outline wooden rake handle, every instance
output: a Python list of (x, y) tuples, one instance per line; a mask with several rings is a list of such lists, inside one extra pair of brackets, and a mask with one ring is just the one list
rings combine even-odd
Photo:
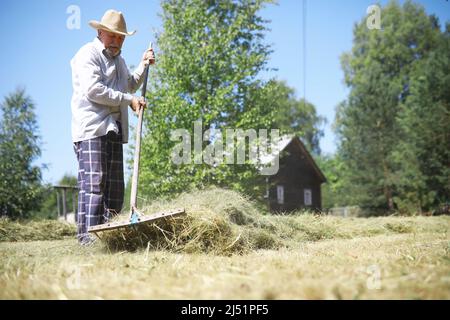
[[(134, 156), (133, 170), (131, 190), (130, 205), (130, 220), (137, 207), (137, 195), (139, 172), (139, 166), (141, 145), (142, 125), (144, 108), (140, 108), (138, 112), (138, 122), (136, 132), (136, 142)], [(148, 77), (149, 67), (148, 65), (145, 69), (143, 76), (144, 76), (144, 81), (142, 87), (141, 95), (145, 100), (147, 84)], [(149, 49), (153, 48), (152, 47), (152, 42), (150, 42)]]

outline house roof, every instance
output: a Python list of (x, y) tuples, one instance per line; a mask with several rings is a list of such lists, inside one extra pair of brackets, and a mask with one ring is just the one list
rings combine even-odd
[(275, 157), (279, 156), (284, 149), (291, 143), (294, 143), (301, 151), (306, 157), (306, 159), (310, 164), (322, 182), (326, 182), (326, 179), (324, 175), (302, 142), (297, 136), (293, 135), (285, 135), (280, 137), (280, 139), (276, 143), (272, 144), (272, 152), (265, 154), (263, 153), (260, 157), (260, 163), (263, 165), (267, 164), (273, 161)]

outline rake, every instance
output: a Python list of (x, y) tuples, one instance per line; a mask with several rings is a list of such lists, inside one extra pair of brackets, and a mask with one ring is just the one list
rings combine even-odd
[[(133, 167), (133, 172), (131, 190), (130, 211), (128, 220), (122, 221), (111, 222), (89, 227), (87, 232), (93, 233), (100, 238), (98, 233), (105, 231), (123, 228), (134, 228), (139, 225), (153, 223), (157, 221), (185, 213), (185, 208), (178, 208), (171, 210), (158, 212), (151, 215), (144, 215), (137, 209), (137, 195), (139, 172), (139, 165), (141, 144), (142, 126), (144, 108), (139, 108), (138, 115), (138, 121), (136, 133), (136, 142)], [(145, 100), (149, 68), (147, 65), (144, 72), (144, 80), (141, 93), (141, 95)], [(153, 48), (150, 41), (149, 49)]]

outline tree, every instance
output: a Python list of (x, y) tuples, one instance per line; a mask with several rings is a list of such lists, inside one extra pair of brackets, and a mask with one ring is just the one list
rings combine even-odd
[(354, 26), (354, 41), (352, 51), (343, 55), (342, 60), (346, 83), (350, 88), (350, 94), (347, 100), (338, 105), (335, 122), (336, 132), (340, 140), (338, 152), (348, 169), (348, 190), (354, 196), (353, 201), (363, 206), (382, 207), (394, 210), (394, 199), (396, 195), (398, 162), (394, 158), (394, 154), (403, 130), (398, 120), (401, 107), (411, 93), (411, 75), (416, 65), (429, 56), (432, 48), (436, 46), (441, 32), (434, 16), (427, 16), (422, 6), (407, 1), (401, 7), (395, 2), (390, 2), (381, 12), (383, 30), (368, 30), (365, 19)]
[(41, 168), (33, 164), (33, 161), (37, 159), (41, 154), (40, 145), (40, 137), (38, 133), (38, 127), (34, 110), (34, 104), (31, 98), (26, 94), (24, 89), (19, 89), (7, 96), (4, 101), (0, 106), (1, 113), (0, 130), (0, 215), (15, 218), (20, 218), (27, 217), (33, 209), (38, 208), (42, 199), (41, 188)]
[[(43, 199), (42, 205), (38, 212), (33, 212), (33, 216), (44, 218), (53, 219), (57, 217), (59, 212), (57, 207), (58, 203), (57, 198), (57, 194), (53, 186), (49, 184), (42, 186)], [(65, 174), (58, 182), (57, 185), (63, 186), (77, 186), (77, 177), (69, 174)], [(68, 209), (72, 208), (73, 196), (76, 200), (78, 195), (78, 190), (66, 190), (66, 205)], [(59, 194), (60, 200), (60, 210), (62, 210), (62, 198)]]
[(323, 135), (322, 125), (327, 121), (324, 117), (317, 115), (315, 106), (311, 103), (302, 99), (295, 99), (295, 90), (291, 88), (284, 82), (278, 82), (278, 81), (273, 84), (277, 87), (274, 91), (275, 97), (273, 97), (274, 103), (273, 107), (276, 109), (275, 116), (275, 127), (280, 129), (281, 133), (294, 134), (301, 138), (302, 141), (308, 149), (316, 155), (320, 155), (320, 139)]
[(413, 68), (410, 84), (410, 93), (401, 107), (398, 120), (401, 131), (401, 139), (394, 153), (394, 159), (397, 163), (398, 169), (396, 173), (396, 185), (398, 192), (396, 201), (402, 211), (416, 211), (429, 210), (441, 204), (448, 203), (450, 199), (450, 131), (449, 127), (450, 119), (450, 24), (446, 24), (446, 32), (439, 37), (439, 42), (429, 55)]
[[(154, 197), (210, 184), (229, 185), (237, 189), (255, 192), (256, 185), (253, 180), (258, 173), (256, 169), (248, 163), (244, 165), (229, 165), (222, 163), (211, 165), (201, 161), (176, 165), (171, 161), (172, 149), (180, 142), (170, 140), (171, 130), (185, 129), (192, 139), (194, 135), (194, 122), (201, 120), (203, 132), (210, 129), (221, 130), (228, 128), (254, 129), (273, 128), (274, 102), (272, 97), (276, 87), (273, 82), (264, 82), (258, 78), (259, 71), (265, 70), (270, 48), (263, 43), (266, 22), (257, 13), (263, 6), (265, 1), (241, 1), (167, 0), (162, 2), (162, 16), (164, 32), (158, 36), (157, 42), (159, 49), (158, 62), (150, 77), (149, 104), (144, 121), (145, 132), (143, 140), (141, 157), (140, 192), (148, 197)], [(202, 150), (218, 140), (215, 134), (202, 143)]]
[(326, 183), (322, 185), (321, 189), (322, 197), (322, 207), (325, 209), (342, 206), (355, 205), (352, 193), (349, 192), (348, 187), (349, 185), (348, 176), (349, 178), (348, 169), (340, 157), (338, 153), (333, 155), (325, 155), (315, 156), (315, 160), (327, 179)]

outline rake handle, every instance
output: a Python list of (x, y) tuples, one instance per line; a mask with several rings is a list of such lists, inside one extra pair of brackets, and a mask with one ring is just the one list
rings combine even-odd
[[(139, 174), (139, 167), (141, 144), (142, 126), (143, 120), (143, 116), (144, 108), (139, 108), (138, 115), (138, 122), (136, 130), (136, 143), (134, 157), (133, 170), (131, 190), (130, 205), (130, 220), (133, 213), (137, 207), (137, 194)], [(147, 66), (144, 71), (144, 81), (142, 87), (141, 95), (145, 100), (149, 68), (149, 66)], [(149, 49), (153, 48), (152, 47), (152, 43), (150, 41)]]

